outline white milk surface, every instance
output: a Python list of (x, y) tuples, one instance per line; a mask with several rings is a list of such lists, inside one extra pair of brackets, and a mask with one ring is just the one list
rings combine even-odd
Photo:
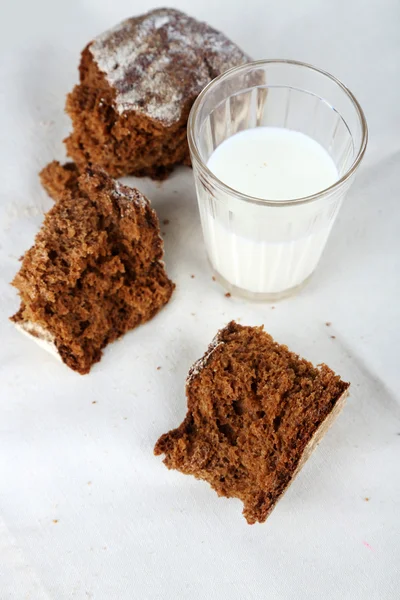
[(278, 127), (258, 127), (240, 132), (227, 139), (217, 147), (209, 159), (208, 167), (219, 179), (232, 188), (247, 195), (268, 200), (284, 200), (300, 198), (319, 192), (333, 184), (338, 179), (338, 172), (335, 163), (326, 150), (317, 142), (303, 133)]
[[(206, 213), (205, 224), (207, 249), (214, 268), (230, 283), (248, 291), (262, 293), (279, 293), (297, 286), (309, 276), (316, 267), (326, 242), (333, 220), (320, 218), (321, 202), (289, 207), (254, 206), (238, 201), (230, 211), (228, 221), (223, 210), (214, 214)], [(226, 185), (244, 194), (266, 200), (284, 200), (300, 198), (322, 191), (332, 185), (339, 178), (335, 163), (326, 150), (317, 142), (305, 134), (287, 129), (271, 127), (260, 127), (239, 132), (226, 140), (213, 152), (208, 162), (209, 169)]]

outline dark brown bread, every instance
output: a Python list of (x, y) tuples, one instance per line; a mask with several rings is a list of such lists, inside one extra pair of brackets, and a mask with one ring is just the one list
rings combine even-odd
[(40, 173), (40, 179), (43, 186), (51, 198), (57, 201), (67, 189), (68, 190), (75, 194), (79, 194), (79, 188), (78, 184), (79, 172), (78, 168), (75, 163), (70, 162), (62, 166), (56, 161), (53, 161), (46, 166)]
[(80, 82), (68, 97), (66, 109), (72, 120), (73, 131), (66, 141), (68, 154), (79, 164), (92, 163), (100, 166), (113, 176), (131, 174), (162, 179), (178, 164), (190, 164), (186, 135), (187, 120), (191, 106), (199, 93), (213, 78), (232, 67), (245, 63), (250, 59), (234, 44), (221, 33), (179, 11), (172, 9), (157, 9), (141, 16), (128, 19), (90, 42), (82, 52), (80, 68)]
[(245, 327), (232, 322), (219, 332), (203, 358), (194, 365), (189, 373), (186, 391), (188, 402), (188, 411), (185, 419), (179, 427), (161, 436), (155, 447), (155, 455), (165, 454), (164, 462), (167, 467), (206, 480), (222, 496), (239, 498), (244, 504), (243, 513), (249, 524), (264, 521), (299, 469), (326, 428), (331, 418), (341, 407), (349, 386), (324, 364), (317, 368), (276, 342), (260, 327)]
[(54, 161), (41, 172), (42, 184), (57, 202), (46, 215), (43, 226), (36, 237), (34, 245), (24, 256), (21, 268), (13, 282), (21, 297), (21, 307), (12, 320), (30, 334), (50, 342), (68, 366), (81, 373), (87, 373), (100, 358), (104, 347), (137, 325), (148, 320), (169, 300), (174, 286), (167, 276), (161, 260), (163, 255), (163, 243), (160, 237), (158, 220), (147, 199), (137, 190), (121, 185), (97, 168), (88, 168), (80, 175), (75, 165), (62, 166)]

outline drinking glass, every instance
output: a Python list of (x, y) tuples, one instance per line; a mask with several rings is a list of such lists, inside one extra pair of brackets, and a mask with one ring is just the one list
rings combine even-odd
[[(366, 150), (368, 134), (366, 120), (358, 101), (345, 85), (331, 75), (313, 66), (291, 60), (260, 60), (231, 69), (215, 79), (203, 90), (194, 103), (188, 121), (188, 137), (206, 251), (215, 276), (230, 293), (240, 295), (250, 299), (274, 301), (297, 292), (312, 275), (319, 261), (344, 197), (352, 182)], [(283, 127), (306, 134), (323, 146), (334, 160), (338, 170), (338, 180), (328, 188), (303, 198), (284, 200), (256, 198), (237, 191), (220, 181), (207, 167), (208, 160), (215, 149), (225, 140), (240, 131), (261, 126)]]

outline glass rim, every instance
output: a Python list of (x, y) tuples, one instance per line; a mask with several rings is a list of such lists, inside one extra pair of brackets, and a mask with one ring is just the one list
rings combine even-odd
[[(368, 128), (366, 119), (360, 104), (352, 92), (337, 78), (329, 73), (310, 64), (299, 61), (287, 59), (262, 59), (260, 60), (252, 61), (230, 69), (215, 78), (204, 88), (196, 99), (192, 107), (188, 118), (187, 133), (188, 143), (190, 151), (207, 177), (211, 179), (214, 185), (231, 196), (234, 196), (241, 200), (259, 205), (282, 206), (290, 206), (312, 202), (334, 191), (353, 175), (360, 164), (366, 150), (368, 139)], [(355, 108), (361, 124), (362, 136), (358, 151), (351, 165), (341, 177), (330, 186), (310, 195), (292, 199), (283, 200), (265, 199), (245, 194), (229, 186), (219, 179), (208, 167), (201, 157), (196, 140), (195, 129), (199, 112), (209, 92), (233, 73), (239, 73), (256, 67), (271, 64), (286, 64), (305, 68), (316, 72), (332, 81), (347, 95)]]

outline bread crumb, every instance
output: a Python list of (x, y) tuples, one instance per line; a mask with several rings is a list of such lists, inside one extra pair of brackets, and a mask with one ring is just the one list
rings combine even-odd
[(97, 401), (92, 401), (92, 404), (97, 404)]
[(164, 219), (163, 222), (164, 225), (168, 225), (170, 223), (169, 219)]
[(60, 521), (57, 519), (53, 519), (53, 523), (56, 524)]
[(231, 297), (231, 293), (227, 292), (226, 294), (225, 292), (225, 297), (230, 298)]
[(215, 276), (212, 276), (212, 279), (215, 283), (216, 279)]
[(332, 338), (330, 339), (336, 339), (336, 336), (334, 335), (329, 336)]
[(161, 366), (159, 366), (158, 365), (157, 370), (161, 370)]
[(195, 275), (193, 274), (191, 274), (191, 278), (195, 278)]
[(331, 326), (331, 322), (327, 322), (324, 324), (328, 327)]
[(365, 497), (364, 499), (367, 503), (370, 499), (369, 497)]

